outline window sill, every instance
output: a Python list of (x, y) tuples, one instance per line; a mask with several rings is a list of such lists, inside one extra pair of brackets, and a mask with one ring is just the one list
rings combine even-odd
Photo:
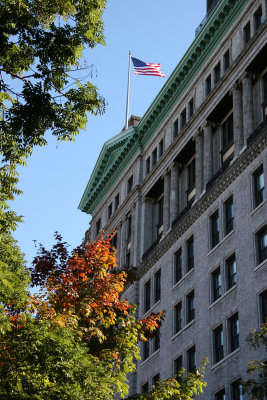
[(147, 363), (149, 361), (160, 352), (160, 349), (157, 350), (146, 359), (144, 360), (140, 363), (140, 367), (143, 367), (145, 363)]
[(209, 309), (213, 308), (215, 306), (230, 293), (235, 289), (237, 285), (236, 284), (233, 286), (228, 290), (219, 298), (215, 301), (209, 306)]
[(211, 367), (211, 371), (218, 367), (219, 366), (232, 357), (237, 354), (240, 350), (240, 348), (238, 348), (226, 356), (221, 360), (215, 364)]
[(172, 290), (175, 290), (177, 286), (181, 284), (194, 270), (194, 268), (193, 268), (189, 271), (176, 283), (175, 284), (172, 288)]
[(189, 323), (187, 325), (174, 335), (172, 336), (171, 340), (174, 340), (181, 334), (195, 323), (195, 319), (194, 319)]
[(144, 317), (150, 316), (149, 315), (155, 307), (159, 304), (161, 300), (158, 300), (152, 307), (143, 314), (143, 318)]
[(252, 270), (255, 272), (260, 269), (267, 263), (267, 259), (266, 259), (263, 261)]
[(215, 251), (219, 248), (218, 247), (222, 245), (228, 238), (232, 236), (235, 232), (233, 229), (229, 234), (228, 234), (214, 247), (209, 251), (207, 255), (209, 256), (210, 255)]
[(252, 210), (251, 215), (251, 216), (253, 215), (267, 203), (267, 199), (266, 199), (262, 202), (256, 207)]

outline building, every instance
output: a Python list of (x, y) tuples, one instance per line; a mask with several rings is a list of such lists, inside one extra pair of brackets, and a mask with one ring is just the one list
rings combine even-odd
[(246, 340), (251, 328), (258, 329), (267, 316), (267, 203), (265, 194), (267, 170), (266, 146), (267, 140), (267, 52), (266, 35), (267, 0), (207, 0), (207, 15), (197, 30), (195, 40), (141, 120), (134, 117), (130, 127), (105, 143), (79, 205), (81, 210), (92, 215), (91, 227), (86, 236), (88, 240), (94, 240), (100, 231), (116, 228), (114, 243), (118, 250), (119, 264), (137, 267), (138, 281), (124, 292), (129, 300), (138, 304), (139, 317), (164, 309), (167, 315), (160, 330), (160, 339), (154, 339), (141, 346), (142, 360), (138, 362), (136, 372), (130, 381), (131, 393), (147, 392), (157, 379), (172, 376), (183, 366), (191, 372), (200, 364), (203, 357), (209, 357), (205, 378), (208, 384), (201, 399), (241, 399), (239, 379), (246, 378), (246, 364), (250, 359), (267, 359), (261, 350), (250, 350)]

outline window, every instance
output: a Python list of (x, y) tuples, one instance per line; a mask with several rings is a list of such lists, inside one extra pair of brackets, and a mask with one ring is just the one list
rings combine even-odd
[(130, 266), (130, 262), (131, 254), (130, 250), (128, 250), (126, 251), (125, 264), (128, 269)]
[(152, 153), (152, 167), (154, 167), (157, 162), (157, 148), (155, 148)]
[(262, 80), (262, 97), (263, 101), (262, 103), (262, 107), (263, 121), (267, 116), (267, 72), (263, 75)]
[(113, 237), (111, 239), (111, 246), (115, 247), (117, 250), (117, 233), (115, 233)]
[(126, 240), (128, 244), (131, 240), (132, 230), (132, 219), (131, 215), (128, 215), (126, 219)]
[(188, 106), (188, 115), (190, 119), (193, 115), (194, 111), (194, 103), (193, 98), (189, 101)]
[(157, 203), (158, 209), (158, 216), (157, 233), (157, 238), (160, 239), (162, 235), (163, 231), (163, 210), (164, 196), (162, 196), (158, 201), (158, 205)]
[(242, 387), (240, 379), (239, 379), (235, 381), (231, 384), (231, 400), (243, 400), (242, 391)]
[(149, 391), (149, 385), (147, 381), (146, 383), (142, 385), (142, 391), (141, 389), (142, 393), (143, 394), (150, 392)]
[(155, 273), (154, 280), (154, 301), (155, 303), (159, 301), (161, 297), (161, 271), (160, 269)]
[(211, 233), (211, 248), (215, 247), (219, 242), (219, 215), (217, 210), (211, 217), (210, 219)]
[(131, 191), (133, 187), (133, 175), (130, 175), (132, 176), (128, 179), (127, 184), (127, 193), (129, 194)]
[(219, 81), (221, 77), (221, 66), (220, 62), (215, 66), (214, 71), (214, 84), (217, 84)]
[(159, 142), (159, 151), (158, 149), (159, 159), (163, 154), (164, 146), (163, 139)]
[(216, 328), (213, 332), (214, 342), (214, 363), (216, 363), (223, 359), (224, 355), (223, 346), (223, 328), (221, 324), (220, 326)]
[(225, 400), (225, 389), (222, 389), (216, 393), (215, 394), (215, 400)]
[(113, 209), (112, 204), (111, 202), (108, 207), (108, 219), (110, 219), (112, 215), (112, 207)]
[(263, 23), (262, 8), (263, 7), (259, 7), (259, 8), (254, 15), (254, 28), (256, 32), (262, 24)]
[(149, 156), (146, 160), (146, 173), (147, 175), (150, 171), (150, 158)]
[(235, 255), (233, 255), (228, 259), (226, 261), (226, 266), (227, 284), (227, 290), (228, 290), (233, 287), (237, 283), (236, 268), (236, 262)]
[(190, 323), (193, 319), (194, 321), (195, 315), (194, 298), (194, 291), (191, 291), (187, 296), (187, 323)]
[(264, 261), (267, 257), (267, 226), (265, 226), (257, 232), (256, 235), (257, 252), (258, 264), (259, 264)]
[(261, 323), (263, 323), (267, 321), (267, 290), (264, 291), (264, 292), (260, 294), (260, 307), (261, 319)]
[(175, 305), (174, 310), (174, 332), (175, 334), (179, 332), (182, 328), (182, 302), (180, 301), (179, 303)]
[(233, 202), (233, 198), (232, 196), (224, 203), (225, 217), (225, 235), (229, 234), (233, 229), (234, 227), (234, 209)]
[(174, 362), (174, 375), (175, 377), (178, 381), (178, 383), (181, 379), (181, 377), (177, 376), (181, 369), (183, 368), (182, 363), (182, 355), (181, 355), (175, 359)]
[(188, 191), (191, 191), (195, 186), (195, 157), (190, 163), (188, 166)]
[(155, 334), (155, 336), (153, 338), (153, 350), (154, 352), (158, 350), (160, 347), (160, 331), (158, 327)]
[(178, 136), (178, 119), (176, 119), (173, 124), (173, 136), (174, 138)]
[(174, 283), (177, 283), (182, 277), (182, 250), (181, 248), (175, 253), (174, 254)]
[(181, 123), (180, 121), (181, 125), (181, 129), (183, 129), (183, 128), (186, 124), (186, 109), (184, 109), (181, 114)]
[(159, 373), (157, 374), (156, 375), (152, 377), (152, 386), (153, 386), (158, 382), (160, 378), (160, 374)]
[(188, 238), (187, 245), (187, 271), (189, 271), (194, 268), (194, 239), (192, 235), (189, 240)]
[(233, 157), (234, 149), (234, 145), (233, 124), (233, 114), (231, 113), (230, 115), (225, 121), (222, 125), (222, 163), (223, 163), (231, 157)]
[(230, 54), (228, 49), (223, 56), (223, 64), (224, 72), (226, 72), (230, 66)]
[(117, 194), (115, 198), (115, 210), (117, 210), (119, 206), (120, 198), (119, 194)]
[(219, 298), (221, 297), (221, 292), (222, 288), (221, 283), (221, 275), (220, 268), (217, 268), (212, 274), (212, 287), (213, 301), (215, 301)]
[(236, 313), (228, 320), (229, 326), (230, 345), (230, 351), (232, 352), (237, 349), (239, 348), (239, 324), (238, 313)]
[(101, 227), (101, 217), (100, 219), (96, 221), (96, 235), (98, 235), (100, 231)]
[(206, 97), (211, 91), (211, 75), (209, 75), (206, 79), (205, 83), (205, 87)]
[(188, 371), (189, 372), (195, 372), (196, 370), (196, 355), (195, 346), (192, 346), (187, 352)]
[(244, 28), (243, 30), (244, 44), (246, 45), (249, 41), (251, 37), (250, 22), (248, 22)]
[(143, 360), (146, 360), (149, 356), (149, 339), (146, 340), (148, 341), (143, 342)]
[(149, 310), (150, 308), (150, 302), (151, 286), (151, 282), (150, 280), (146, 282), (144, 286), (144, 310), (145, 312)]
[(255, 208), (265, 200), (265, 194), (264, 181), (264, 177), (263, 166), (260, 166), (257, 170), (253, 175), (254, 193), (254, 198)]

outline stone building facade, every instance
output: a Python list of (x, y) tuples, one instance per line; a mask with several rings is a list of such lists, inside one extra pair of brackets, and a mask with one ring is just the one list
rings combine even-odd
[(142, 359), (137, 363), (137, 370), (130, 380), (131, 394), (149, 391), (158, 378), (172, 377), (182, 366), (189, 372), (201, 364), (201, 359), (208, 356), (210, 363), (206, 369), (207, 386), (201, 399), (242, 399), (239, 378), (246, 378), (246, 363), (253, 358), (267, 359), (260, 349), (256, 351), (250, 350), (246, 338), (252, 328), (258, 329), (267, 316), (267, 207), (266, 194), (267, 160), (266, 156), (267, 130), (267, 0), (215, 0), (207, 2), (207, 15), (197, 30), (195, 40), (141, 120), (134, 116), (129, 128), (105, 143), (79, 205), (81, 210), (92, 215), (91, 225), (86, 234), (87, 241), (94, 240), (102, 229), (107, 230), (116, 229), (114, 244), (118, 250), (118, 264), (137, 267), (138, 280), (124, 292), (127, 298), (138, 305), (138, 317), (164, 309), (167, 315), (160, 329), (159, 339), (155, 338), (140, 346)]

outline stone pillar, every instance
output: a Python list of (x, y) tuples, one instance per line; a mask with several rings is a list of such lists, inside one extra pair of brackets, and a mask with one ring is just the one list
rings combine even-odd
[(204, 163), (203, 161), (204, 167), (204, 188), (205, 190), (207, 184), (212, 177), (213, 175), (213, 127), (211, 122), (207, 120), (203, 128), (204, 132)]
[(153, 199), (146, 198), (144, 199), (143, 200), (142, 207), (141, 228), (141, 255), (143, 255), (145, 251), (149, 248), (152, 243), (153, 233)]
[(135, 211), (133, 223), (134, 225), (134, 230), (132, 247), (133, 249), (133, 266), (137, 266), (140, 260), (141, 255), (140, 252), (141, 237), (140, 232), (142, 232), (141, 227), (141, 219), (142, 211), (141, 196), (138, 196), (138, 198), (135, 207)]
[(168, 172), (166, 170), (166, 173), (164, 175), (164, 194), (163, 213), (163, 232), (164, 234), (168, 231), (170, 222), (170, 176)]
[(252, 134), (254, 127), (253, 105), (252, 81), (252, 76), (251, 74), (246, 72), (241, 79), (242, 79), (242, 84), (243, 116), (243, 126), (244, 140), (244, 144), (246, 147), (248, 137)]
[(195, 135), (196, 151), (196, 161), (195, 165), (196, 171), (195, 175), (196, 177), (196, 198), (199, 198), (203, 190), (203, 176), (204, 166), (203, 155), (204, 147), (202, 131), (200, 131)]
[(125, 264), (125, 256), (126, 234), (126, 218), (124, 217), (121, 224), (120, 231), (120, 266), (126, 265)]
[(242, 102), (242, 94), (240, 85), (236, 84), (235, 84), (232, 90), (231, 89), (233, 100), (233, 119), (234, 141), (234, 147), (235, 155), (238, 155), (243, 147), (244, 143), (243, 132), (243, 123)]
[(267, 18), (267, 0), (263, 0), (262, 5), (263, 23)]
[(171, 166), (170, 189), (170, 224), (173, 222), (178, 215), (179, 209), (179, 167), (178, 163), (174, 162), (173, 162)]

